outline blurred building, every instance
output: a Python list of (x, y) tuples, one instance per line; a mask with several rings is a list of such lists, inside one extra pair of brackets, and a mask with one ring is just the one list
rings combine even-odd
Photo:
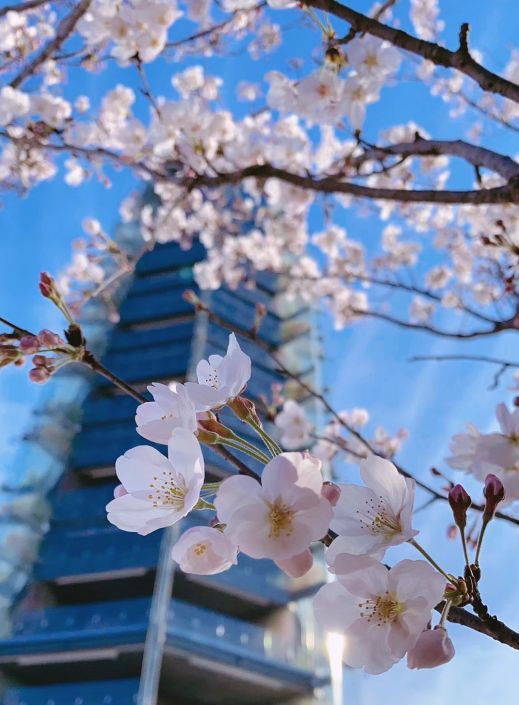
[[(14, 477), (0, 501), (2, 518), (0, 564), (8, 563), (0, 578), (0, 608), (23, 589), (14, 606), (11, 631), (0, 640), (0, 665), (5, 705), (238, 705), (278, 703), (315, 704), (329, 702), (326, 695), (329, 670), (322, 638), (316, 630), (309, 600), (324, 577), (317, 563), (312, 573), (299, 580), (291, 580), (268, 561), (255, 561), (243, 555), (230, 571), (214, 576), (189, 576), (176, 571), (170, 556), (178, 526), (143, 537), (116, 529), (106, 521), (105, 506), (114, 494), (114, 461), (122, 452), (145, 441), (134, 430), (135, 400), (120, 393), (105, 380), (64, 374), (54, 382), (47, 408), (30, 439), (32, 451), (24, 457), (26, 478)], [(185, 380), (201, 357), (226, 351), (228, 333), (194, 312), (182, 295), (186, 288), (195, 288), (192, 266), (205, 255), (200, 245), (186, 252), (176, 244), (159, 245), (140, 259), (120, 306), (120, 321), (111, 329), (103, 359), (106, 366), (142, 391), (150, 381)], [(264, 303), (268, 311), (258, 335), (281, 354), (292, 371), (314, 383), (318, 364), (309, 312), (286, 297), (276, 276), (260, 276), (257, 288), (203, 293), (211, 309), (231, 324), (247, 329), (253, 324), (256, 303)], [(272, 383), (284, 382), (268, 355), (254, 344), (240, 341), (253, 361), (253, 375), (246, 395), (255, 400), (270, 395)], [(206, 450), (207, 481), (219, 479), (234, 471), (218, 455)], [(38, 548), (38, 526), (47, 520), (46, 492), (52, 508), (49, 529)], [(185, 520), (180, 530), (200, 521), (203, 513)], [(225, 420), (244, 434), (244, 425), (227, 415)], [(302, 389), (292, 382), (291, 396), (299, 396)], [(35, 559), (31, 577), (24, 587), (29, 565)]]

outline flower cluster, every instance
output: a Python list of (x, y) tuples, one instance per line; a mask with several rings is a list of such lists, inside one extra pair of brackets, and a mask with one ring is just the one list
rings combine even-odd
[[(363, 486), (324, 482), (321, 460), (308, 451), (283, 451), (263, 427), (250, 400), (243, 396), (251, 371), (251, 362), (231, 333), (225, 356), (213, 355), (197, 364), (197, 382), (149, 385), (148, 390), (154, 400), (141, 403), (136, 412), (137, 432), (148, 440), (167, 446), (167, 457), (154, 448), (145, 445), (132, 448), (116, 461), (116, 472), (121, 484), (116, 488), (114, 499), (107, 505), (108, 519), (121, 529), (145, 534), (176, 523), (194, 511), (214, 512), (210, 521), (188, 528), (175, 543), (172, 556), (183, 571), (207, 576), (230, 569), (242, 553), (256, 559), (270, 559), (291, 578), (299, 578), (311, 570), (314, 560), (313, 544), (325, 543), (328, 568), (335, 580), (322, 587), (315, 597), (315, 613), (322, 628), (347, 634), (346, 664), (380, 674), (407, 655), (409, 668), (429, 668), (448, 662), (455, 652), (444, 625), (451, 604), (460, 604), (463, 589), (455, 577), (442, 571), (415, 539), (418, 533), (413, 524), (415, 481), (402, 475), (391, 461), (371, 454), (359, 463)], [(248, 454), (263, 465), (261, 477), (249, 470), (217, 482), (206, 482), (202, 445), (227, 447)], [(308, 432), (306, 418), (296, 403), (287, 401), (275, 422), (288, 446), (300, 446), (302, 438), (293, 428)], [(218, 416), (224, 405), (256, 432), (265, 449), (250, 443), (221, 423)], [(381, 561), (389, 548), (407, 542), (429, 560), (402, 560), (390, 569)], [(488, 479), (484, 494), (487, 498), (486, 523), (491, 519), (502, 496), (498, 479)], [(439, 625), (431, 630), (432, 610), (445, 599), (445, 607)], [(467, 508), (459, 491), (449, 498), (457, 516)], [(366, 420), (358, 409), (348, 420), (361, 425)]]

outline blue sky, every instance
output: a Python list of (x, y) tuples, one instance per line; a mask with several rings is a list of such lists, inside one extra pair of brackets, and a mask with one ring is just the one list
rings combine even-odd
[[(381, 423), (391, 431), (404, 426), (411, 432), (400, 457), (402, 464), (429, 481), (428, 468), (432, 465), (447, 469), (443, 459), (448, 453), (448, 441), (469, 419), (484, 429), (493, 427), (495, 404), (511, 399), (508, 374), (497, 391), (488, 391), (494, 369), (469, 363), (408, 363), (411, 355), (459, 352), (512, 356), (512, 337), (503, 335), (492, 340), (462, 344), (434, 339), (424, 333), (403, 333), (387, 325), (370, 321), (336, 334), (326, 319), (323, 323), (324, 346), (327, 357), (323, 375), (336, 408), (367, 407), (375, 424)], [(52, 307), (38, 295), (37, 283), (40, 270), (59, 272), (69, 259), (71, 239), (82, 234), (81, 221), (85, 216), (97, 217), (108, 230), (116, 224), (118, 204), (136, 183), (129, 174), (118, 174), (108, 190), (94, 180), (75, 190), (65, 186), (60, 177), (37, 187), (26, 197), (4, 194), (0, 202), (0, 314), (31, 329), (54, 328), (62, 324)], [(449, 665), (428, 673), (411, 672), (401, 665), (381, 677), (346, 674), (344, 702), (392, 705), (410, 700), (427, 705), (451, 698), (483, 705), (494, 699), (505, 703), (514, 701), (511, 679), (513, 652), (505, 647), (462, 629), (452, 628), (458, 655)], [(448, 26), (447, 41), (454, 46), (459, 24), (471, 21), (471, 44), (484, 52), (486, 65), (499, 71), (506, 61), (515, 38), (519, 11), (515, 0), (477, 1), (470, 3), (440, 2)], [(463, 136), (468, 120), (448, 121), (444, 104), (427, 96), (427, 91), (411, 81), (394, 89), (385, 89), (382, 102), (370, 110), (365, 132), (372, 139), (383, 126), (413, 119), (437, 137)], [(517, 626), (518, 597), (513, 591), (519, 579), (517, 532), (510, 527), (497, 524), (491, 528), (488, 544), (483, 555), (483, 595), (502, 618)], [(21, 436), (28, 426), (40, 389), (26, 380), (26, 369), (4, 370), (0, 373), (0, 473), (12, 465)], [(203, 61), (208, 73), (225, 76), (226, 85), (222, 100), (243, 113), (249, 107), (235, 102), (233, 90), (239, 80), (259, 81), (268, 69), (288, 70), (288, 60), (301, 55), (299, 47), (304, 46), (305, 67), (311, 69), (310, 49), (318, 44), (317, 34), (291, 29), (281, 54), (257, 62), (241, 57)], [(455, 571), (462, 563), (458, 545), (445, 540), (445, 526), (450, 522), (445, 506), (435, 505), (416, 517), (424, 545), (431, 547), (449, 570)], [(105, 74), (82, 75), (82, 83), (71, 73), (67, 94), (87, 93), (94, 104), (117, 79), (137, 86), (136, 76), (113, 69)], [(160, 62), (147, 73), (154, 93), (172, 95), (169, 79), (178, 67)], [(374, 224), (338, 210), (338, 222), (352, 234), (369, 238)], [(518, 145), (506, 131), (496, 127), (490, 135), (490, 145), (514, 155)], [(408, 28), (407, 1), (396, 5), (404, 26)], [(293, 26), (292, 13), (275, 13), (276, 21)], [(409, 549), (389, 556), (393, 560), (402, 555), (413, 557)], [(354, 6), (365, 11), (371, 3), (358, 1)]]

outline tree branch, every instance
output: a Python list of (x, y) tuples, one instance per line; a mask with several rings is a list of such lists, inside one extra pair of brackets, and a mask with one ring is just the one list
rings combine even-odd
[(512, 82), (490, 71), (473, 59), (469, 52), (467, 39), (468, 31), (468, 24), (463, 24), (460, 33), (460, 46), (456, 51), (452, 51), (432, 42), (420, 39), (403, 31), (387, 25), (360, 13), (347, 6), (333, 0), (303, 0), (306, 5), (328, 12), (349, 23), (354, 30), (363, 32), (387, 41), (399, 48), (428, 60), (439, 66), (456, 69), (472, 79), (485, 91), (499, 94), (515, 102), (519, 102), (519, 86)]
[[(25, 2), (21, 2), (17, 4), (13, 5), (8, 5), (0, 8), (0, 17), (4, 16), (10, 12), (15, 12), (19, 13), (30, 10), (35, 9), (41, 5), (48, 4), (49, 0), (25, 0)], [(59, 2), (63, 0), (54, 0), (54, 2)]]
[(486, 168), (500, 175), (507, 180), (513, 179), (519, 176), (519, 164), (510, 157), (482, 147), (468, 143), (462, 140), (429, 140), (418, 136), (413, 142), (393, 144), (382, 147), (378, 146), (373, 146), (357, 157), (353, 158), (349, 163), (357, 166), (369, 160), (381, 160), (390, 155), (395, 155), (407, 157), (412, 156), (436, 156), (441, 155), (456, 156), (461, 158), (473, 165)]
[(73, 31), (78, 21), (85, 13), (93, 0), (81, 0), (71, 12), (62, 19), (57, 28), (55, 36), (43, 49), (43, 50), (32, 59), (10, 83), (11, 87), (17, 88), (27, 79), (46, 61), (51, 58), (53, 53), (64, 43)]
[[(465, 609), (458, 607), (451, 607), (447, 618), (450, 622), (462, 625), (494, 639), (515, 649), (519, 649), (519, 634), (499, 620), (494, 617), (491, 621), (484, 620), (477, 616), (472, 614)], [(441, 613), (445, 603), (441, 603), (434, 608)]]
[(247, 178), (253, 177), (262, 179), (276, 178), (301, 188), (324, 193), (341, 193), (363, 198), (418, 203), (459, 204), (478, 204), (519, 203), (519, 176), (516, 176), (505, 185), (492, 188), (468, 191), (450, 190), (417, 190), (369, 187), (349, 182), (342, 181), (340, 176), (317, 177), (309, 174), (305, 175), (296, 174), (269, 164), (258, 164), (248, 166), (236, 171), (207, 175), (203, 174), (182, 179), (181, 184), (190, 190), (202, 187), (215, 187), (227, 184), (236, 184)]

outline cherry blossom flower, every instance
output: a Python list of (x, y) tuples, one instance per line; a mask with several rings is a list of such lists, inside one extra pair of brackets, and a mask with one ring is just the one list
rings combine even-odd
[(153, 398), (154, 402), (146, 402), (138, 406), (136, 412), (136, 418), (137, 432), (143, 437), (152, 442), (167, 444), (175, 428), (184, 428), (194, 433), (197, 428), (197, 419), (195, 409), (184, 385), (173, 382), (168, 385), (157, 383), (148, 386), (148, 390)]
[(177, 428), (172, 432), (168, 445), (168, 454), (167, 458), (154, 448), (147, 446), (135, 446), (117, 459), (116, 466), (116, 473), (127, 494), (120, 494), (107, 505), (108, 520), (119, 528), (128, 531), (135, 531), (142, 535), (146, 535), (157, 529), (172, 525), (188, 514), (197, 504), (204, 479), (204, 462), (200, 446), (194, 435), (184, 428)]
[(502, 481), (507, 499), (519, 499), (519, 408), (510, 413), (504, 404), (499, 404), (496, 410), (496, 415), (501, 429), (501, 433), (484, 434), (479, 438), (474, 465), (475, 474), (482, 479), (488, 474), (494, 474)]
[(467, 433), (454, 435), (450, 444), (450, 448), (453, 455), (446, 459), (448, 464), (454, 468), (469, 471), (474, 462), (476, 454), (478, 442), (481, 435), (478, 429), (472, 424), (467, 424)]
[(499, 404), (496, 409), (496, 414), (500, 427), (501, 433), (482, 434), (471, 424), (467, 425), (468, 432), (464, 434), (458, 434), (453, 437), (450, 448), (454, 455), (446, 459), (450, 466), (472, 474), (479, 480), (484, 481), (488, 474), (492, 474), (498, 477), (503, 484), (507, 500), (519, 499), (519, 409), (510, 412), (504, 404)]
[(414, 537), (418, 532), (413, 529), (411, 524), (414, 499), (415, 485), (414, 480), (402, 476), (391, 462), (372, 454), (360, 464), (361, 475), (366, 487), (349, 484), (340, 485), (341, 494), (337, 503), (333, 510), (333, 518), (330, 527), (342, 537), (344, 550), (349, 553), (382, 555), (388, 547), (400, 544)]
[(208, 360), (203, 360), (198, 363), (196, 371), (197, 373), (198, 383), (187, 382), (185, 386), (188, 394), (197, 410), (201, 411), (222, 406), (232, 399), (239, 395), (251, 377), (251, 360), (240, 348), (235, 335), (230, 333), (227, 352), (225, 356), (211, 355)]
[(314, 608), (317, 620), (325, 630), (344, 633), (346, 637), (345, 664), (355, 668), (362, 667), (367, 673), (378, 674), (386, 671), (402, 658), (415, 644), (431, 618), (431, 611), (442, 599), (446, 580), (424, 561), (403, 560), (389, 570), (382, 564), (371, 557), (344, 553), (337, 556), (335, 563), (337, 581), (321, 587), (314, 600)]
[(381, 83), (386, 76), (397, 71), (400, 64), (401, 57), (399, 51), (390, 44), (370, 35), (354, 38), (349, 44), (347, 48), (347, 54), (349, 62), (359, 75), (372, 78)]
[(407, 653), (407, 664), (410, 669), (420, 669), (433, 668), (442, 665), (451, 661), (455, 654), (454, 646), (445, 629), (439, 626), (433, 629), (427, 629), (422, 632), (415, 644)]
[(203, 526), (197, 526), (187, 530), (174, 545), (172, 552), (172, 557), (184, 572), (201, 575), (210, 575), (226, 571), (233, 565), (237, 563), (237, 548), (222, 531), (215, 528)]
[(291, 558), (304, 552), (312, 542), (323, 537), (327, 532), (332, 514), (331, 504), (321, 496), (323, 481), (321, 471), (321, 462), (307, 453), (292, 452), (278, 455), (264, 467), (261, 485), (250, 477), (236, 476), (226, 479), (220, 487), (215, 499), (215, 503), (218, 519), (226, 525), (226, 533), (232, 541), (239, 545), (240, 550), (254, 558), (271, 558), (275, 560)]
[(276, 416), (274, 424), (282, 431), (280, 439), (281, 445), (288, 450), (292, 450), (300, 448), (305, 445), (310, 441), (310, 433), (313, 427), (308, 419), (302, 406), (292, 399), (287, 399), (284, 404), (282, 411)]

